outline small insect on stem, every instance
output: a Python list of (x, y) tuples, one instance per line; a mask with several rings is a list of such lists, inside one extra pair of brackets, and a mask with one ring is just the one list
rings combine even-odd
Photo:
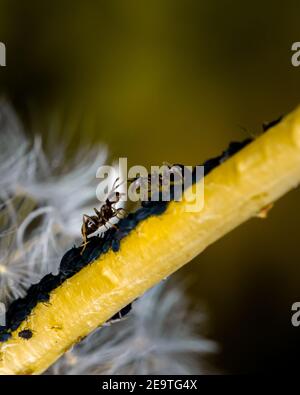
[(18, 334), (18, 336), (24, 339), (28, 340), (33, 336), (33, 332), (29, 329), (25, 329), (21, 331)]
[[(107, 229), (107, 224), (117, 229), (117, 226), (109, 222), (114, 217), (118, 218), (122, 218), (126, 214), (126, 210), (122, 208), (115, 208), (114, 205), (119, 202), (121, 196), (121, 192), (113, 192), (120, 186), (116, 184), (119, 178), (117, 178), (108, 197), (105, 202), (100, 208), (101, 209), (94, 208), (95, 215), (90, 216), (85, 214), (83, 216), (83, 222), (81, 230), (83, 240), (82, 247), (81, 255), (82, 255), (88, 243), (89, 243), (88, 236), (96, 232), (99, 228), (103, 226)], [(110, 196), (114, 197), (113, 200)]]

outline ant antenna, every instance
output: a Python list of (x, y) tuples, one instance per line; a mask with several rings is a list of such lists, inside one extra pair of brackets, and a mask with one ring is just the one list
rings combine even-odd
[[(113, 184), (111, 191), (107, 194), (107, 199), (109, 199), (109, 200), (115, 195), (117, 191), (116, 191), (119, 187), (125, 183), (125, 181), (121, 181), (119, 184), (118, 182), (120, 179), (120, 177), (117, 177)], [(118, 192), (119, 196), (121, 196), (125, 195), (124, 193)]]

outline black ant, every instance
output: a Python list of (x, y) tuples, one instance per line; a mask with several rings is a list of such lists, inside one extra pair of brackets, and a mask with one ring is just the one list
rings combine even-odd
[(119, 187), (115, 185), (119, 178), (117, 178), (113, 186), (112, 191), (109, 196), (99, 210), (95, 207), (94, 210), (96, 215), (91, 216), (84, 214), (83, 217), (83, 222), (81, 230), (82, 235), (83, 239), (81, 255), (82, 255), (88, 243), (88, 236), (96, 232), (99, 228), (103, 226), (107, 229), (107, 224), (111, 225), (112, 227), (117, 228), (117, 226), (108, 222), (115, 217), (120, 218), (117, 216), (121, 215), (123, 216), (126, 210), (122, 208), (115, 208), (114, 205), (119, 202), (122, 194), (119, 192), (114, 192), (115, 198), (114, 200), (110, 200), (110, 195), (111, 197), (113, 191)]

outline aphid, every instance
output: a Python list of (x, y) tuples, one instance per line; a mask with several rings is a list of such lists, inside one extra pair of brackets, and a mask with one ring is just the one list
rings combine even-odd
[(21, 331), (18, 334), (18, 336), (24, 339), (28, 340), (33, 336), (33, 332), (29, 329), (25, 329)]
[(278, 124), (281, 120), (282, 120), (283, 116), (280, 116), (280, 117), (272, 121), (268, 122), (264, 122), (262, 126), (264, 132)]
[[(87, 237), (95, 232), (99, 229), (99, 228), (103, 226), (107, 229), (107, 223), (113, 227), (117, 228), (116, 225), (112, 224), (108, 221), (115, 217), (121, 216), (123, 217), (126, 212), (123, 208), (115, 208), (114, 205), (119, 202), (121, 196), (121, 192), (114, 192), (115, 198), (114, 200), (110, 200), (110, 196), (106, 200), (99, 210), (95, 208), (94, 209), (96, 215), (91, 216), (84, 214), (83, 217), (83, 224), (81, 230), (82, 235), (83, 239), (81, 255), (85, 251), (86, 246), (89, 242)], [(114, 186), (110, 194), (112, 196), (112, 192), (119, 186)], [(118, 180), (118, 178), (114, 184), (115, 185)]]

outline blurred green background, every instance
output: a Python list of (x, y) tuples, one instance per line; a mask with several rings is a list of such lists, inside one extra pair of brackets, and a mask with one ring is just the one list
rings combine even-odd
[[(156, 0), (66, 1), (0, 0), (0, 40), (7, 46), (7, 68), (0, 68), (0, 94), (12, 102), (29, 131), (49, 135), (55, 133), (66, 138), (71, 134), (74, 147), (93, 141), (108, 144), (111, 158), (128, 157), (129, 164), (156, 165), (166, 161), (192, 165), (218, 154), (234, 139), (240, 140), (260, 133), (262, 124), (290, 111), (299, 103), (300, 69), (291, 65), (291, 44), (300, 40), (299, 16), (300, 6), (298, 1), (273, 2), (255, 0), (248, 4), (237, 1)], [(300, 215), (300, 191), (296, 190), (282, 199), (271, 212), (267, 220), (255, 219), (242, 226), (211, 247), (176, 275), (190, 281), (190, 294), (194, 302), (205, 301), (211, 318), (207, 330), (207, 334), (219, 342), (221, 351), (211, 362), (223, 372), (251, 372), (297, 370), (297, 356), (300, 351), (300, 328), (291, 327), (291, 303), (300, 300), (300, 254), (298, 246)]]

